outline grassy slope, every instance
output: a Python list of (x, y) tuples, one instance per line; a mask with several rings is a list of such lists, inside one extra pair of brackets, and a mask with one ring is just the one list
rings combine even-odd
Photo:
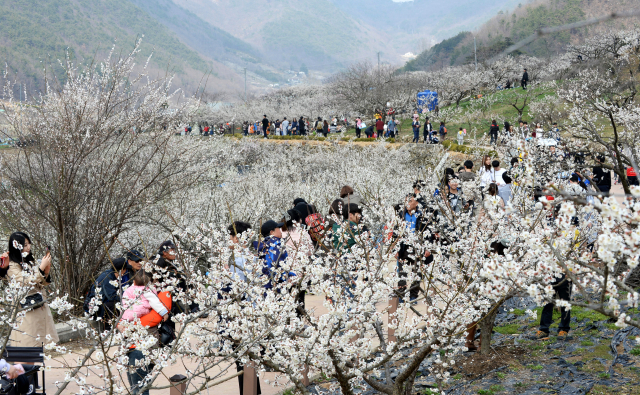
[[(40, 59), (55, 66), (55, 60), (63, 58), (68, 47), (75, 57), (87, 61), (97, 54), (99, 60), (107, 53), (116, 39), (119, 50), (125, 51), (131, 49), (137, 37), (144, 35), (142, 56), (146, 57), (155, 49), (152, 63), (158, 71), (171, 65), (174, 70), (180, 73), (196, 70), (201, 74), (210, 69), (211, 65), (194, 51), (182, 43), (174, 34), (131, 3), (120, 0), (5, 0), (0, 3), (0, 60), (7, 63), (11, 72), (17, 72), (20, 79), (27, 79), (41, 86), (42, 78)], [(138, 63), (145, 63), (141, 58)]]

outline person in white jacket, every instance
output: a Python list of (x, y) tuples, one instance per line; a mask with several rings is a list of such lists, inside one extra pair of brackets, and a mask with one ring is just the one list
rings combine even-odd
[(511, 194), (511, 189), (510, 184), (507, 184), (503, 176), (506, 170), (500, 168), (500, 163), (497, 159), (492, 162), (492, 169), (483, 173), (482, 178), (482, 184), (487, 185), (494, 183), (498, 186), (498, 194), (503, 200), (505, 205), (507, 204), (510, 198)]

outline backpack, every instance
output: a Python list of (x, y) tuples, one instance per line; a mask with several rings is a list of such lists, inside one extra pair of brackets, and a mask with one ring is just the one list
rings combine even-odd
[(316, 130), (322, 130), (323, 126), (323, 124), (319, 121), (317, 121), (316, 126)]
[(447, 130), (445, 126), (444, 128), (444, 134), (446, 135), (447, 134)]
[(306, 217), (305, 222), (308, 228), (309, 234), (316, 240), (320, 240), (324, 232), (325, 228), (325, 224), (324, 220), (319, 213), (315, 213)]

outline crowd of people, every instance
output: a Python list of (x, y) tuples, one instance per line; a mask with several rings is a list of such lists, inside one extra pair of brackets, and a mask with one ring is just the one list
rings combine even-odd
[[(232, 256), (227, 269), (240, 281), (245, 281), (245, 265), (248, 260), (261, 263), (265, 289), (283, 288), (295, 292), (300, 314), (305, 310), (305, 291), (289, 279), (296, 277), (296, 273), (280, 271), (282, 263), (300, 254), (311, 255), (350, 250), (368, 229), (361, 224), (363, 211), (368, 204), (352, 187), (345, 185), (324, 216), (302, 198), (295, 199), (289, 209), (277, 218), (265, 220), (258, 224), (236, 221), (229, 225), (227, 231), (231, 246), (250, 242), (250, 255), (239, 253)], [(161, 244), (156, 255), (149, 259), (137, 250), (129, 250), (121, 257), (110, 259), (106, 269), (98, 275), (85, 299), (84, 312), (100, 323), (101, 329), (125, 331), (125, 322), (138, 322), (159, 334), (159, 345), (169, 345), (175, 338), (172, 316), (183, 312), (198, 313), (201, 307), (196, 303), (185, 304), (173, 299), (172, 293), (164, 290), (168, 283), (184, 293), (188, 291), (186, 276), (175, 262), (178, 252), (175, 244), (170, 239)], [(491, 218), (492, 214), (505, 210), (515, 189), (520, 188), (519, 180), (524, 171), (522, 156), (515, 156), (503, 165), (500, 160), (486, 155), (478, 166), (468, 159), (458, 169), (446, 168), (437, 189), (429, 191), (423, 181), (416, 181), (407, 193), (404, 201), (394, 207), (400, 221), (407, 231), (422, 235), (429, 233), (430, 242), (446, 244), (446, 239), (437, 232), (427, 232), (439, 215), (437, 207), (448, 206), (456, 214), (467, 213), (470, 217)], [(51, 312), (47, 304), (46, 286), (51, 283), (51, 257), (50, 250), (39, 262), (33, 257), (31, 240), (26, 233), (16, 232), (10, 236), (8, 250), (1, 258), (0, 277), (17, 280), (29, 289), (24, 307), (26, 315), (19, 327), (13, 330), (10, 340), (13, 346), (38, 347), (44, 340), (58, 342), (58, 337)], [(582, 167), (574, 172), (560, 172), (556, 178), (565, 181), (571, 194), (584, 196), (592, 201), (594, 193), (608, 194), (612, 184), (611, 172), (604, 167), (605, 157), (599, 155), (593, 168)], [(429, 264), (433, 259), (431, 252), (402, 241), (397, 252), (397, 269), (400, 274), (399, 295), (408, 293), (411, 301), (417, 300), (420, 290), (420, 281), (406, 282), (408, 268)], [(128, 357), (131, 368), (128, 378), (134, 394), (148, 373), (148, 367), (138, 365), (145, 356), (131, 343)], [(554, 304), (547, 304), (543, 310), (539, 328), (534, 338), (548, 339)], [(548, 220), (552, 222), (558, 211), (548, 204), (554, 197), (537, 187), (532, 197), (546, 204)], [(563, 277), (552, 284), (561, 300), (570, 300), (570, 282)], [(570, 311), (562, 307), (558, 338), (566, 338), (570, 328)], [(551, 144), (545, 159), (562, 162), (572, 155)], [(143, 268), (145, 259), (162, 271), (164, 279), (158, 280)], [(468, 327), (467, 346), (472, 351), (478, 347), (474, 344), (476, 323)], [(494, 253), (502, 255), (509, 242), (497, 241), (491, 245)], [(279, 128), (300, 130), (300, 123), (294, 119), (290, 125), (285, 117)], [(21, 370), (0, 362), (0, 367), (13, 376)], [(397, 238), (401, 232), (397, 228), (384, 230), (387, 238)], [(631, 167), (627, 174), (632, 185), (638, 185), (637, 176)], [(497, 123), (493, 121), (490, 133), (493, 141), (498, 139)], [(256, 226), (259, 238), (249, 241), (246, 237)], [(396, 131), (393, 117), (385, 130), (390, 135)], [(549, 138), (557, 139), (555, 123)], [(431, 139), (433, 130), (430, 126), (424, 139)], [(595, 228), (589, 242), (595, 243)], [(535, 135), (527, 138), (540, 138), (536, 126)], [(521, 130), (527, 130), (527, 123), (521, 123)], [(505, 124), (506, 130), (513, 131), (512, 126)], [(270, 124), (265, 116), (263, 127)]]

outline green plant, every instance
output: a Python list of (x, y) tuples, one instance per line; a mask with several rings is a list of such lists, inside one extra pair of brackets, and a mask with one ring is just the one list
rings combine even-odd
[(294, 391), (292, 389), (288, 389), (284, 391), (283, 394), (284, 395), (294, 395)]
[(538, 365), (528, 365), (529, 368), (533, 370), (542, 370), (544, 367), (542, 365), (536, 364)]
[(459, 380), (463, 377), (462, 376), (461, 374), (457, 374), (453, 376), (453, 379), (455, 380)]
[(506, 377), (506, 374), (499, 372), (495, 374), (497, 375), (496, 376), (500, 379), (502, 380), (503, 379)]
[(501, 385), (492, 385), (490, 388), (491, 391), (494, 392), (500, 392), (505, 390), (505, 388)]
[(637, 348), (633, 348), (630, 352), (630, 354), (636, 356), (640, 356), (640, 348), (636, 347)]
[(495, 331), (502, 334), (517, 334), (518, 330), (521, 325), (517, 323), (511, 323), (513, 324), (509, 324), (497, 327), (494, 328)]
[(440, 393), (439, 391), (428, 388), (427, 388), (421, 393), (424, 395), (439, 395)]
[(583, 346), (593, 346), (594, 344), (593, 342), (586, 340), (579, 343)]
[(519, 382), (514, 385), (517, 388), (522, 389), (527, 387), (527, 384), (520, 382)]
[(605, 372), (603, 373), (601, 373), (597, 376), (601, 378), (606, 379), (610, 378), (610, 374)]

